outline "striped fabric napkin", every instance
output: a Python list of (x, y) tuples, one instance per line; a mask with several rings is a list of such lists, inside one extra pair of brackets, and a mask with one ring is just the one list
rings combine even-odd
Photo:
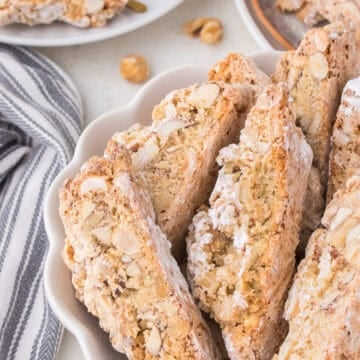
[(51, 310), (44, 295), (43, 276), (44, 261), (48, 246), (43, 217), (43, 200), (52, 180), (71, 158), (77, 140), (81, 130), (81, 102), (78, 92), (71, 82), (57, 66), (39, 54), (24, 48), (0, 44), (0, 360), (19, 359), (41, 360), (54, 359), (61, 339), (62, 327)]

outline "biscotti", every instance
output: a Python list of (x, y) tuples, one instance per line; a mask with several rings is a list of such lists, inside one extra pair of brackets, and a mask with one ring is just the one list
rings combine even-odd
[[(187, 230), (196, 209), (207, 200), (215, 183), (217, 170), (215, 159), (220, 149), (237, 139), (247, 114), (256, 99), (257, 91), (253, 85), (239, 83), (231, 85), (221, 81), (210, 81), (205, 83), (178, 90), (173, 91), (158, 105), (153, 109), (153, 123), (149, 126), (135, 125), (128, 130), (114, 135), (113, 139), (117, 142), (125, 145), (131, 153), (137, 179), (145, 186), (150, 195), (155, 211), (158, 224), (167, 237), (172, 243), (172, 251), (177, 259), (181, 260), (185, 252), (185, 238)], [(261, 72), (262, 77), (266, 76)]]
[(220, 324), (230, 359), (271, 359), (286, 334), (286, 325), (282, 318), (283, 308), (294, 269), (296, 248), (299, 240), (299, 231), (302, 211), (312, 159), (312, 151), (300, 129), (295, 126), (295, 117), (285, 84), (270, 85), (259, 98), (256, 104), (249, 114), (238, 145), (233, 144), (221, 150), (217, 161), (221, 167), (215, 187), (210, 198), (210, 207), (203, 206), (194, 218), (187, 239), (188, 265), (189, 279), (193, 294), (199, 301), (201, 308), (208, 313)]
[[(328, 166), (332, 128), (340, 102), (341, 92), (346, 82), (359, 74), (360, 64), (358, 60), (360, 52), (360, 26), (354, 26), (348, 23), (337, 22), (326, 26), (308, 31), (297, 50), (285, 53), (278, 65), (273, 78), (275, 82), (286, 81), (289, 87), (291, 96), (294, 102), (297, 120), (314, 152), (314, 158), (313, 165), (319, 172), (321, 183), (315, 188), (322, 188), (324, 191), (321, 198), (322, 203), (315, 206), (322, 211), (315, 213), (310, 213), (311, 203), (305, 206), (303, 234), (311, 234), (319, 224), (309, 229), (306, 224), (310, 224), (315, 219), (320, 219), (325, 205), (325, 193), (327, 184)], [(309, 186), (308, 200), (316, 198), (316, 194), (311, 194), (312, 190)]]
[(293, 12), (297, 13), (298, 17), (304, 21), (306, 25), (312, 26), (324, 20), (331, 22), (342, 20), (357, 22), (360, 20), (360, 0), (277, 0), (276, 4), (279, 9), (285, 12)]
[(94, 157), (84, 164), (80, 173), (75, 178), (66, 181), (60, 193), (60, 213), (65, 227), (66, 243), (63, 253), (64, 260), (71, 271), (77, 298), (84, 303), (90, 313), (99, 318), (100, 326), (108, 333), (115, 349), (126, 354), (129, 359), (153, 359), (204, 360), (219, 359), (218, 351), (211, 338), (209, 330), (193, 301), (186, 282), (175, 260), (170, 253), (170, 244), (155, 222), (155, 217), (151, 201), (147, 193), (137, 185), (134, 179), (130, 153), (123, 147), (110, 140), (107, 151), (111, 155), (106, 158)]
[(360, 169), (360, 78), (356, 78), (348, 82), (344, 88), (340, 106), (337, 114), (337, 118), (333, 128), (332, 145), (332, 149), (330, 154), (329, 169), (329, 177), (327, 195), (327, 201), (330, 202), (334, 194), (337, 190), (344, 187), (347, 179)]
[(289, 321), (289, 332), (275, 360), (302, 359), (330, 360), (341, 359), (360, 359), (360, 299), (359, 295), (360, 281), (360, 210), (359, 206), (360, 198), (360, 175), (355, 175), (347, 181), (346, 187), (339, 190), (327, 207), (322, 222), (324, 228), (316, 230), (310, 239), (305, 258), (300, 264), (286, 304), (285, 318)]
[(62, 21), (80, 27), (95, 27), (104, 26), (108, 20), (124, 9), (128, 0), (92, 0), (82, 1), (60, 0), (48, 0), (44, 1), (34, 0), (5, 0), (0, 3), (0, 26), (16, 23), (31, 25), (42, 24), (48, 24), (57, 21)]

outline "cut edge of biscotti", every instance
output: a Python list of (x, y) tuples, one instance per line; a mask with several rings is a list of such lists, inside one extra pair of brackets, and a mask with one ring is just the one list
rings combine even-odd
[(330, 202), (335, 192), (339, 189), (344, 187), (347, 179), (353, 175), (360, 167), (360, 142), (359, 138), (360, 132), (360, 77), (348, 81), (343, 90), (341, 103), (337, 113), (337, 117), (333, 129), (332, 142), (331, 140), (332, 149), (330, 154), (329, 167), (329, 174), (327, 196), (327, 202)]
[[(215, 182), (217, 170), (215, 159), (219, 150), (237, 139), (248, 112), (254, 103), (260, 86), (266, 83), (270, 84), (270, 79), (249, 60), (233, 53), (223, 61), (234, 68), (231, 64), (241, 59), (247, 65), (236, 70), (238, 75), (236, 83), (228, 84), (224, 81), (226, 76), (221, 70), (217, 75), (217, 81), (211, 80), (202, 84), (196, 84), (183, 89), (176, 90), (167, 95), (161, 103), (154, 108), (152, 116), (153, 121), (150, 126), (136, 125), (128, 130), (114, 135), (112, 139), (124, 145), (130, 150), (134, 166), (137, 170), (137, 177), (148, 190), (153, 203), (158, 223), (171, 242), (173, 253), (178, 260), (182, 259), (185, 253), (185, 236), (195, 210), (208, 199)], [(245, 72), (251, 75), (239, 77)]]
[[(312, 160), (312, 151), (300, 129), (295, 126), (295, 116), (291, 108), (286, 84), (270, 85), (260, 97), (248, 116), (240, 137), (240, 144), (228, 146), (221, 150), (217, 161), (221, 167), (215, 187), (210, 198), (210, 207), (202, 207), (194, 218), (187, 239), (188, 265), (188, 276), (193, 294), (199, 301), (201, 308), (208, 313), (220, 324), (230, 358), (270, 358), (277, 348), (285, 334), (284, 324), (282, 318), (282, 310), (293, 269), (303, 202)], [(283, 258), (285, 271), (276, 275), (275, 285), (270, 286), (274, 280), (268, 273), (262, 270), (260, 265), (268, 262), (274, 264)], [(266, 241), (267, 237), (259, 235), (267, 228), (266, 223), (272, 218), (273, 229), (270, 225), (272, 244)], [(286, 229), (289, 239), (279, 238), (277, 231), (281, 232), (282, 224)], [(272, 190), (263, 183), (277, 177)], [(276, 306), (262, 313), (262, 308), (266, 302)], [(260, 296), (251, 288), (259, 285)], [(269, 159), (269, 164), (263, 164), (264, 158)], [(264, 279), (256, 273), (266, 274)], [(274, 159), (279, 161), (275, 164), (270, 164)], [(264, 202), (264, 197), (271, 203)]]
[(108, 333), (115, 349), (125, 353), (131, 359), (165, 358), (167, 355), (173, 359), (219, 359), (218, 351), (211, 337), (210, 332), (191, 296), (186, 282), (175, 260), (170, 253), (170, 244), (155, 222), (154, 213), (148, 193), (137, 184), (134, 178), (130, 155), (126, 148), (110, 140), (108, 145), (109, 155), (104, 158), (98, 157), (91, 158), (74, 178), (66, 181), (60, 193), (60, 212), (65, 228), (67, 238), (63, 254), (65, 262), (72, 272), (72, 280), (78, 297), (93, 315), (99, 318), (100, 326)]
[(285, 318), (289, 321), (289, 332), (275, 359), (279, 360), (293, 358), (312, 359), (320, 359), (341, 357), (348, 359), (354, 359), (360, 357), (360, 346), (357, 340), (360, 327), (359, 315), (360, 305), (358, 296), (360, 268), (359, 269), (360, 253), (359, 241), (360, 235), (360, 213), (358, 204), (360, 200), (360, 174), (357, 172), (347, 180), (345, 185), (337, 191), (325, 211), (322, 221), (323, 228), (317, 229), (311, 237), (306, 252), (306, 256), (300, 264), (286, 304)]

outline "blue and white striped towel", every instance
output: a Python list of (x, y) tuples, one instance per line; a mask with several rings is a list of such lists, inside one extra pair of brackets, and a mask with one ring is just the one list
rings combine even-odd
[(55, 357), (62, 334), (62, 328), (49, 306), (44, 295), (43, 276), (44, 261), (48, 246), (42, 214), (44, 197), (54, 177), (70, 160), (81, 129), (81, 102), (77, 90), (58, 67), (44, 57), (28, 49), (0, 44), (0, 356), (0, 360), (15, 359), (21, 360), (30, 359), (48, 360)]

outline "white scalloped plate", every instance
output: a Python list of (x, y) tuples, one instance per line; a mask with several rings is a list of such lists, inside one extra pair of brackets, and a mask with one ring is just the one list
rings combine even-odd
[(28, 26), (15, 24), (3, 27), (0, 27), (0, 42), (11, 44), (30, 46), (64, 46), (81, 44), (99, 41), (117, 36), (132, 31), (145, 25), (159, 18), (179, 5), (184, 0), (140, 0), (148, 6), (148, 10), (145, 13), (136, 13), (127, 9), (113, 18), (105, 27), (81, 29), (64, 23), (56, 23), (45, 25)]
[[(206, 81), (209, 65), (187, 65), (170, 70), (156, 77), (150, 81), (140, 90), (131, 103), (124, 107), (113, 110), (101, 116), (92, 122), (83, 132), (77, 145), (73, 159), (55, 179), (47, 195), (44, 214), (45, 223), (50, 245), (46, 261), (44, 273), (45, 290), (49, 302), (56, 315), (68, 330), (75, 335), (87, 360), (109, 359), (127, 359), (113, 350), (106, 334), (99, 328), (97, 320), (89, 314), (85, 308), (75, 297), (71, 281), (70, 273), (63, 263), (61, 256), (65, 234), (58, 211), (59, 204), (58, 195), (60, 187), (66, 178), (74, 176), (79, 170), (82, 164), (93, 155), (101, 155), (109, 138), (117, 131), (125, 130), (135, 123), (150, 124), (152, 108), (167, 94), (174, 89), (185, 87), (194, 83)], [(273, 50), (249, 56), (269, 75), (274, 71), (276, 63), (281, 53)]]

